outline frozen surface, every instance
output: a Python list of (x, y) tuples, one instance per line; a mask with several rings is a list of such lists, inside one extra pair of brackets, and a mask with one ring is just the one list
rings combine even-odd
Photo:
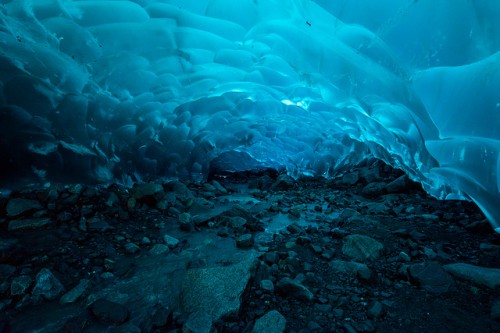
[(469, 1), (397, 0), (238, 0), (137, 0), (131, 1), (3, 0), (0, 5), (0, 150), (3, 185), (14, 186), (23, 180), (112, 181), (129, 182), (157, 176), (198, 178), (208, 175), (211, 161), (235, 170), (261, 166), (287, 170), (292, 176), (308, 175), (335, 176), (365, 158), (375, 156), (405, 171), (436, 198), (472, 199), (480, 206), (496, 229), (500, 225), (500, 2), (496, 0)]

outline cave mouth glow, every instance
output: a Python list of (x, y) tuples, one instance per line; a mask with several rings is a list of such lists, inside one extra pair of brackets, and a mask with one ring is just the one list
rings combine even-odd
[[(498, 232), (500, 228), (500, 4), (497, 0), (437, 2), (430, 0), (335, 1), (277, 0), (120, 0), (116, 1), (56, 0), (3, 0), (0, 9), (0, 155), (3, 159), (1, 184), (12, 187), (24, 181), (130, 182), (157, 177), (207, 178), (212, 160), (236, 170), (254, 166), (284, 170), (293, 177), (308, 176), (336, 177), (367, 158), (377, 158), (405, 172), (436, 198), (474, 200)], [(234, 158), (240, 153), (249, 158)]]

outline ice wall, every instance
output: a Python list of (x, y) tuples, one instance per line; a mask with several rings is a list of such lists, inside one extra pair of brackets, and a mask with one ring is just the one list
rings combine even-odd
[[(0, 13), (0, 151), (3, 183), (12, 186), (26, 179), (82, 181), (125, 181), (159, 176), (198, 177), (208, 174), (211, 159), (233, 156), (220, 164), (237, 169), (252, 164), (286, 169), (290, 174), (333, 176), (372, 155), (404, 170), (438, 198), (469, 198), (478, 203), (496, 228), (500, 226), (500, 9), (499, 1), (369, 0), (132, 0), (95, 1), (79, 0), (1, 0)], [(254, 161), (239, 161), (230, 152), (243, 153)]]

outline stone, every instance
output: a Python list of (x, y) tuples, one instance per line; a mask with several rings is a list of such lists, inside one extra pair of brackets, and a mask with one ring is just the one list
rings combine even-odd
[(237, 247), (242, 248), (250, 248), (253, 246), (254, 242), (253, 235), (251, 234), (245, 234), (236, 238), (236, 243)]
[(60, 302), (62, 304), (73, 303), (76, 301), (89, 290), (91, 284), (89, 279), (83, 279), (81, 280), (80, 280), (79, 284), (72, 289), (61, 297)]
[(9, 222), (8, 229), (10, 231), (20, 230), (31, 229), (36, 229), (41, 228), (54, 223), (50, 218), (40, 218), (38, 219), (34, 218), (36, 219), (29, 219), (13, 220)]
[(384, 182), (371, 182), (373, 183), (369, 183), (361, 190), (361, 195), (367, 198), (375, 198), (385, 193), (385, 187), (388, 185)]
[(358, 170), (356, 170), (346, 174), (341, 178), (340, 182), (341, 184), (351, 186), (356, 184), (359, 180), (360, 175)]
[(0, 276), (1, 280), (5, 281), (9, 278), (15, 273), (16, 269), (16, 267), (11, 265), (5, 264), (0, 264)]
[(403, 175), (388, 184), (385, 188), (388, 193), (404, 193), (408, 192), (408, 191), (414, 183), (405, 175)]
[(494, 289), (500, 285), (500, 269), (482, 267), (464, 263), (456, 263), (454, 264), (449, 264), (444, 266), (444, 269), (449, 273), (456, 277), (470, 281), (480, 285), (486, 286), (490, 288)]
[(330, 266), (333, 272), (335, 272), (347, 274), (352, 275), (356, 275), (361, 271), (365, 270), (369, 270), (368, 266), (365, 264), (352, 261), (332, 260), (334, 261), (330, 262)]
[(229, 227), (236, 229), (240, 228), (246, 225), (247, 224), (247, 220), (244, 218), (237, 216), (233, 217), (228, 217), (226, 223)]
[(173, 237), (168, 235), (164, 235), (163, 239), (164, 239), (165, 244), (170, 248), (168, 249), (173, 249), (177, 247), (179, 244), (180, 243), (179, 240)]
[(26, 275), (23, 275), (16, 277), (12, 280), (10, 288), (11, 294), (13, 296), (19, 296), (24, 295), (33, 282), (33, 280), (30, 276)]
[(283, 174), (278, 177), (276, 181), (272, 184), (270, 189), (273, 191), (285, 191), (291, 189), (295, 186), (295, 180), (291, 177), (286, 174)]
[(190, 213), (183, 213), (178, 216), (178, 222), (181, 230), (186, 231), (187, 231), (191, 230), (192, 226), (192, 218)]
[(379, 257), (380, 252), (383, 248), (383, 245), (379, 242), (372, 238), (367, 236), (355, 234), (344, 237), (344, 243), (342, 249), (343, 254), (357, 260), (375, 259)]
[(161, 244), (156, 244), (150, 249), (149, 254), (154, 255), (160, 255), (169, 252), (169, 248), (167, 245)]
[(212, 180), (211, 183), (216, 189), (219, 192), (223, 194), (227, 194), (228, 192), (218, 181), (214, 180)]
[(260, 283), (260, 288), (268, 292), (274, 292), (274, 285), (272, 281), (270, 280), (261, 280)]
[(252, 333), (281, 333), (285, 332), (286, 324), (286, 320), (277, 310), (272, 310), (257, 320), (253, 328)]
[(127, 254), (134, 254), (139, 252), (140, 251), (140, 247), (136, 244), (132, 242), (127, 242), (124, 247)]
[(183, 282), (181, 292), (181, 306), (185, 312), (190, 313), (198, 311), (204, 311), (210, 315), (213, 321), (217, 321), (222, 317), (237, 317), (241, 303), (241, 297), (257, 264), (257, 252), (252, 250), (245, 253), (245, 258), (239, 258), (237, 263), (225, 266), (219, 266), (204, 268), (197, 268), (188, 270)]
[(210, 333), (212, 326), (212, 319), (210, 315), (204, 311), (197, 311), (190, 314), (185, 324), (183, 325), (182, 330), (183, 333)]
[(277, 288), (278, 293), (285, 297), (292, 297), (304, 301), (310, 301), (315, 297), (310, 290), (297, 280), (293, 280), (289, 278), (285, 277), (280, 280), (276, 285), (276, 290)]
[(61, 283), (53, 274), (49, 269), (43, 267), (37, 275), (35, 281), (35, 285), (32, 292), (33, 296), (40, 296), (47, 300), (53, 300), (63, 293), (65, 289)]
[(112, 302), (106, 299), (102, 298), (92, 303), (89, 307), (89, 309), (93, 316), (99, 321), (104, 323), (108, 323), (118, 325), (123, 323), (127, 321), (129, 317), (129, 313), (128, 309), (124, 306), (118, 303)]
[(131, 195), (136, 199), (139, 200), (143, 199), (148, 196), (152, 196), (159, 193), (163, 192), (163, 188), (161, 184), (153, 183), (142, 183), (144, 184), (139, 184), (130, 190)]
[(431, 293), (438, 294), (447, 292), (453, 284), (453, 280), (451, 276), (444, 270), (442, 266), (435, 262), (431, 262), (427, 263), (421, 263), (412, 265), (408, 267), (408, 271), (411, 281), (415, 284), (421, 287), (425, 290)]
[(164, 307), (161, 307), (157, 309), (153, 315), (152, 322), (153, 327), (156, 328), (160, 328), (165, 326), (168, 324), (171, 314), (171, 313), (168, 309)]
[(377, 319), (383, 316), (384, 312), (384, 308), (383, 304), (377, 301), (374, 301), (368, 305), (367, 316), (372, 319)]
[(35, 210), (42, 209), (43, 207), (38, 201), (34, 200), (19, 198), (14, 198), (9, 200), (6, 208), (7, 216), (11, 217), (15, 217)]

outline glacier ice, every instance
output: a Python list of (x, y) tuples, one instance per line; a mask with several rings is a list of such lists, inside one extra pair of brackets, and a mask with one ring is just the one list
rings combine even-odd
[(333, 177), (367, 158), (377, 157), (401, 169), (433, 195), (442, 199), (474, 199), (496, 229), (500, 227), (500, 6), (497, 0), (438, 2), (430, 0), (314, 0), (106, 0), (3, 0), (0, 6), (0, 155), (2, 159), (2, 182), (11, 186), (22, 180), (33, 178), (105, 182), (126, 177), (201, 177), (209, 174), (212, 161), (229, 170), (264, 167), (284, 169), (293, 176), (308, 175)]

